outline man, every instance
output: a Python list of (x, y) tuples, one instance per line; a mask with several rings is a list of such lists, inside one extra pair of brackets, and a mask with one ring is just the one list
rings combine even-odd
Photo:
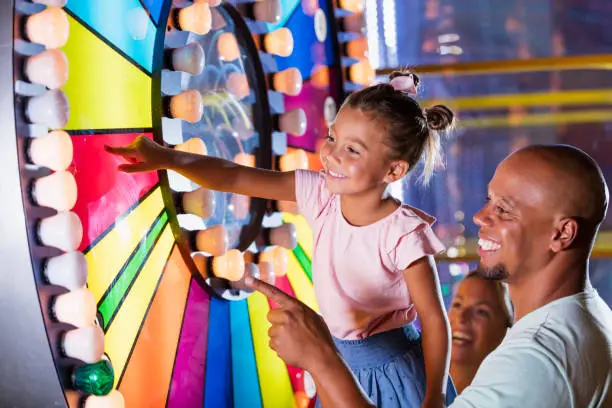
[[(591, 286), (588, 275), (588, 260), (598, 229), (607, 212), (609, 193), (600, 168), (587, 154), (570, 146), (530, 146), (513, 154), (499, 165), (489, 185), (488, 201), (473, 219), (479, 227), (479, 274), (484, 277), (507, 282), (515, 313), (515, 325), (511, 328), (500, 346), (483, 361), (472, 383), (452, 404), (452, 408), (483, 407), (612, 407), (612, 312)], [(270, 344), (287, 363), (302, 367), (313, 375), (323, 407), (372, 407), (363, 395), (332, 344), (329, 333), (321, 319), (310, 309), (271, 286), (255, 280), (251, 285), (280, 304), (281, 308), (270, 312)]]

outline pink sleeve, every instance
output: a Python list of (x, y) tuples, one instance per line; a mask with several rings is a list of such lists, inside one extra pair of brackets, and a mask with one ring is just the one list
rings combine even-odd
[(320, 215), (322, 209), (330, 197), (325, 187), (325, 181), (323, 175), (318, 172), (306, 170), (295, 170), (295, 177), (296, 199), (300, 213), (305, 216), (310, 223)]
[(445, 247), (436, 235), (431, 227), (428, 223), (423, 222), (413, 230), (400, 236), (390, 253), (391, 259), (397, 271), (403, 271), (416, 261), (425, 256), (437, 254), (445, 250)]

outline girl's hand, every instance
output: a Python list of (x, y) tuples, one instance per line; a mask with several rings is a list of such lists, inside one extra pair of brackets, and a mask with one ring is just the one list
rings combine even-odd
[(127, 164), (121, 164), (118, 169), (128, 173), (152, 171), (167, 168), (173, 151), (162, 146), (150, 139), (144, 136), (138, 136), (129, 146), (117, 147), (105, 146), (105, 150), (110, 153), (121, 156), (131, 163)]

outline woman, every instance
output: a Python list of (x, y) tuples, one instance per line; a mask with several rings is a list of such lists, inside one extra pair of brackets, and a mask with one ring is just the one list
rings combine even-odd
[(450, 373), (458, 393), (462, 392), (471, 382), (484, 358), (500, 344), (504, 337), (508, 328), (512, 325), (512, 310), (506, 288), (500, 282), (486, 280), (480, 277), (474, 272), (470, 272), (460, 283), (448, 313), (452, 334), (452, 347)]

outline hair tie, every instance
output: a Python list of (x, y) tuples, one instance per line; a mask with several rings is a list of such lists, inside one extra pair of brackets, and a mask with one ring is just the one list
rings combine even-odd
[(397, 76), (388, 83), (397, 91), (411, 95), (417, 95), (416, 87), (414, 82), (414, 78), (412, 74), (408, 74), (410, 75), (405, 75)]

